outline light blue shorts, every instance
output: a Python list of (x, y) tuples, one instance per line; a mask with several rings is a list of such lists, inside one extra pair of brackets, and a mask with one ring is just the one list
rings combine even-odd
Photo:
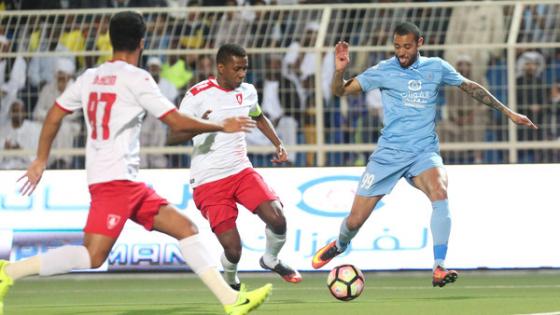
[(358, 185), (357, 195), (368, 197), (383, 195), (390, 193), (401, 177), (404, 177), (413, 186), (412, 178), (431, 168), (440, 167), (444, 166), (441, 156), (436, 152), (429, 152), (415, 153), (397, 150), (383, 147), (379, 147), (370, 157), (365, 170)]

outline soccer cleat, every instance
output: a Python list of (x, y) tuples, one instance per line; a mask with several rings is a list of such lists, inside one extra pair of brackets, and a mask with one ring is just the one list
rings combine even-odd
[(245, 292), (240, 290), (236, 303), (228, 305), (224, 305), (224, 309), (227, 315), (243, 315), (247, 314), (258, 307), (264, 302), (271, 292), (272, 288), (272, 284), (267, 284), (262, 287), (255, 290)]
[(0, 315), (4, 314), (3, 313), (3, 301), (9, 289), (13, 284), (13, 279), (6, 274), (5, 269), (5, 268), (8, 264), (8, 262), (4, 260), (0, 260)]
[(437, 286), (442, 287), (446, 285), (447, 283), (451, 283), (455, 282), (458, 277), (458, 273), (456, 271), (452, 270), (448, 270), (440, 266), (437, 266), (434, 271), (433, 274), (433, 282), (432, 280), (433, 288)]
[(292, 283), (298, 283), (302, 281), (302, 277), (300, 273), (289, 266), (279, 261), (278, 262), (275, 267), (270, 267), (265, 264), (263, 257), (261, 257), (259, 261), (261, 267), (264, 269), (270, 270), (277, 273), (278, 274), (286, 281)]
[(344, 251), (339, 251), (339, 250), (336, 246), (336, 240), (335, 240), (325, 246), (317, 251), (313, 257), (312, 262), (312, 266), (314, 269), (318, 269), (322, 267), (332, 260), (335, 257), (343, 252)]

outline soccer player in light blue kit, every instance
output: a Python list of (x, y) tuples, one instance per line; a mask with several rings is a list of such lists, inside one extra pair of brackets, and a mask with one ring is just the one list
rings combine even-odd
[(429, 58), (420, 56), (418, 50), (424, 41), (417, 26), (409, 22), (404, 22), (397, 25), (393, 35), (395, 56), (368, 69), (355, 78), (346, 81), (342, 78), (349, 63), (348, 43), (340, 41), (335, 48), (336, 68), (332, 85), (333, 94), (339, 96), (369, 91), (377, 88), (381, 90), (384, 109), (384, 128), (376, 150), (370, 157), (358, 187), (350, 213), (342, 222), (338, 239), (320, 249), (313, 257), (312, 266), (317, 269), (325, 265), (333, 258), (343, 252), (372, 212), (379, 200), (391, 191), (401, 177), (405, 177), (408, 182), (426, 194), (432, 204), (431, 230), (433, 239), (434, 264), (432, 285), (441, 287), (456, 280), (458, 276), (457, 272), (444, 267), (451, 225), (451, 220), (447, 196), (447, 177), (439, 151), (439, 140), (435, 130), (436, 102), (440, 87), (444, 85), (456, 86), (480, 102), (500, 111), (516, 124), (537, 128), (528, 118), (509, 109), (479, 84), (461, 76), (450, 64), (439, 58)]

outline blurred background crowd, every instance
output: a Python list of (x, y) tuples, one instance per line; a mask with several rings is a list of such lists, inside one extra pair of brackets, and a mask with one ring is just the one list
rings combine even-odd
[[(285, 143), (290, 146), (321, 144), (374, 144), (380, 135), (383, 115), (381, 94), (378, 90), (340, 99), (330, 94), (330, 82), (334, 69), (333, 47), (338, 40), (345, 40), (358, 49), (352, 50), (349, 76), (353, 76), (393, 55), (391, 44), (393, 25), (407, 19), (417, 24), (425, 34), (426, 47), (421, 54), (445, 58), (463, 75), (484, 85), (505, 104), (515, 103), (518, 111), (528, 116), (541, 128), (537, 131), (519, 128), (512, 132), (505, 117), (476, 102), (456, 88), (441, 90), (438, 111), (438, 130), (442, 143), (465, 143), (465, 149), (442, 150), (448, 164), (512, 162), (507, 147), (487, 147), (479, 143), (498, 143), (533, 142), (556, 143), (560, 141), (560, 4), (535, 2), (522, 5), (518, 25), (515, 19), (516, 6), (481, 0), (465, 7), (452, 0), (453, 5), (432, 5), (447, 2), (385, 1), (244, 0), (53, 0), (31, 1), (0, 1), (0, 146), (3, 150), (36, 149), (41, 124), (55, 100), (83, 70), (108, 61), (112, 53), (107, 27), (113, 8), (142, 8), (148, 27), (144, 57), (141, 66), (151, 73), (165, 96), (178, 105), (187, 90), (196, 83), (215, 75), (214, 51), (222, 44), (232, 42), (243, 45), (249, 52), (250, 68), (246, 80), (257, 87), (261, 106)], [(85, 145), (83, 114), (78, 112), (67, 117), (54, 144), (55, 149), (81, 148)], [(560, 161), (560, 151), (552, 145), (546, 148), (516, 149), (516, 161), (522, 163), (551, 163)], [(141, 166), (150, 168), (189, 167), (189, 154), (159, 153), (144, 155)], [(364, 165), (372, 149), (327, 152), (324, 166)], [(142, 147), (165, 147), (167, 129), (156, 118), (147, 116), (142, 135)], [(0, 155), (0, 169), (24, 169), (33, 155)], [(52, 158), (51, 168), (80, 168), (84, 166), (83, 156), (66, 154)], [(317, 166), (317, 153), (291, 150), (289, 166)], [(271, 146), (260, 132), (252, 132), (247, 139), (250, 146)], [(251, 153), (254, 166), (271, 166), (269, 153)], [(507, 42), (522, 44), (515, 47), (513, 62), (508, 63)], [(513, 93), (508, 90), (508, 78), (515, 80)]]

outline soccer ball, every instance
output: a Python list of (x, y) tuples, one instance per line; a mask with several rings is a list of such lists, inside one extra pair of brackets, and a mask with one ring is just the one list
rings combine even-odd
[(365, 284), (365, 279), (361, 270), (354, 266), (349, 264), (344, 264), (336, 267), (331, 270), (327, 278), (327, 285), (331, 294), (337, 299), (343, 301), (349, 301), (358, 297), (363, 291)]

